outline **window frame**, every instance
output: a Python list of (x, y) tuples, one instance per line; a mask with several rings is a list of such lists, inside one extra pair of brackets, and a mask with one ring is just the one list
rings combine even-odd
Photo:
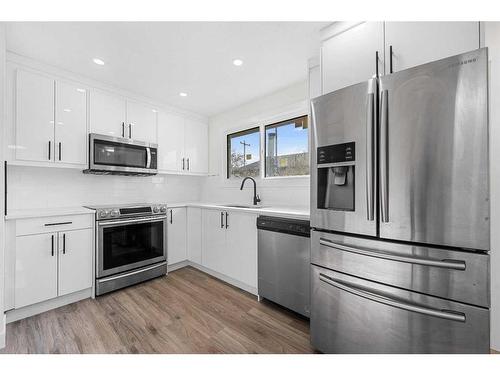
[(307, 133), (308, 137), (307, 142), (307, 148), (308, 158), (310, 162), (310, 129), (309, 114), (305, 114), (293, 117), (273, 123), (267, 124), (262, 125), (263, 137), (263, 144), (262, 151), (264, 156), (263, 159), (263, 169), (261, 175), (262, 179), (276, 179), (291, 178), (310, 177), (310, 168), (309, 173), (301, 175), (274, 176), (267, 176), (267, 153), (266, 155), (267, 147), (267, 141), (266, 132), (267, 128), (273, 127), (276, 128), (283, 124), (283, 125), (291, 122), (298, 119), (306, 117), (307, 123)]
[(230, 175), (230, 151), (231, 147), (230, 142), (230, 138), (234, 136), (240, 136), (256, 132), (259, 137), (259, 177), (263, 176), (262, 175), (262, 151), (261, 126), (257, 125), (252, 127), (237, 131), (232, 132), (226, 134), (226, 140), (225, 145), (226, 153), (225, 157), (226, 167), (226, 179), (229, 180), (239, 178), (241, 178)]
[(228, 176), (229, 165), (228, 160), (228, 136), (258, 128), (260, 137), (260, 171), (259, 176), (255, 178), (266, 186), (278, 186), (272, 181), (287, 179), (297, 181), (293, 183), (299, 186), (306, 186), (309, 180), (311, 171), (306, 175), (280, 176), (265, 176), (265, 147), (263, 147), (265, 140), (265, 129), (266, 125), (270, 125), (305, 116), (308, 116), (308, 144), (309, 164), (311, 156), (311, 118), (306, 101), (282, 108), (283, 110), (277, 113), (257, 118), (246, 118), (236, 122), (234, 127), (224, 129), (221, 135), (225, 135), (224, 140), (219, 143), (221, 154), (220, 163), (221, 173), (217, 175), (222, 179), (223, 186), (239, 186), (242, 179), (238, 177)]

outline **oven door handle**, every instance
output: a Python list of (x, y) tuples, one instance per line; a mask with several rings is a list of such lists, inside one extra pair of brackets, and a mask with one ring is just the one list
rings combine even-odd
[(157, 216), (152, 218), (132, 219), (125, 220), (107, 221), (99, 222), (98, 225), (101, 226), (108, 226), (122, 224), (129, 224), (145, 222), (152, 222), (166, 220), (167, 216), (165, 215), (163, 216)]

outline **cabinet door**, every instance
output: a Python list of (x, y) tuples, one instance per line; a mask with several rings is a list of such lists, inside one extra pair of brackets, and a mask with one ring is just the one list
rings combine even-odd
[(93, 229), (85, 229), (63, 232), (58, 233), (59, 274), (58, 287), (58, 295), (61, 296), (92, 287), (92, 275)]
[(202, 240), (201, 236), (202, 230), (202, 217), (201, 208), (189, 207), (187, 209), (187, 256), (188, 260), (195, 263), (200, 264), (202, 263)]
[(226, 230), (224, 226), (224, 212), (218, 210), (202, 209), (202, 265), (208, 268), (221, 273), (226, 274), (227, 270), (225, 266), (226, 248)]
[(322, 88), (323, 94), (367, 80), (373, 77), (376, 73), (376, 51), (379, 55), (379, 74), (383, 74), (384, 32), (383, 22), (365, 22), (333, 36), (322, 43), (321, 54)]
[(94, 90), (90, 94), (90, 126), (91, 132), (116, 137), (124, 137), (129, 134), (125, 130), (126, 102), (124, 98), (119, 97), (112, 94)]
[(185, 123), (185, 146), (186, 168), (188, 172), (203, 174), (208, 173), (208, 128), (207, 124), (201, 121), (186, 118)]
[(153, 143), (157, 143), (156, 123), (157, 119), (157, 110), (151, 107), (141, 103), (131, 101), (127, 101), (127, 118), (126, 135), (129, 138), (136, 140)]
[(19, 308), (53, 298), (57, 297), (57, 233), (49, 233), (43, 234), (31, 235), (16, 237), (16, 255), (15, 278), (15, 308)]
[(167, 254), (168, 264), (170, 265), (187, 260), (186, 233), (186, 208), (182, 207), (183, 208), (173, 208), (168, 210), (167, 241)]
[(231, 211), (228, 212), (227, 223), (226, 241), (229, 276), (248, 285), (257, 288), (257, 229), (256, 225), (257, 215)]
[(59, 162), (81, 164), (86, 164), (86, 152), (88, 143), (87, 132), (87, 91), (79, 86), (57, 81), (56, 84), (56, 101), (55, 105), (56, 111), (55, 122), (56, 120), (55, 131), (55, 160)]
[(393, 53), (392, 58), (394, 72), (422, 64), (469, 51), (479, 48), (479, 22), (385, 22), (385, 37), (386, 43), (385, 47), (386, 59), (386, 73), (390, 72), (389, 68), (390, 62), (390, 46), (392, 46)]
[(184, 152), (184, 119), (182, 116), (174, 114), (170, 114), (160, 111), (158, 114), (158, 169), (162, 171), (182, 171), (183, 165), (185, 168), (185, 161), (183, 164)]
[(54, 161), (54, 80), (44, 76), (21, 70), (17, 70), (16, 97), (16, 159), (20, 160), (41, 161)]

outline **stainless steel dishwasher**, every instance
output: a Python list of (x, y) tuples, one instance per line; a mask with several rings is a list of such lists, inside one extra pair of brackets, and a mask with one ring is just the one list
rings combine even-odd
[(310, 221), (267, 216), (259, 216), (257, 220), (258, 236), (258, 290), (259, 298), (265, 298), (307, 317), (310, 315)]

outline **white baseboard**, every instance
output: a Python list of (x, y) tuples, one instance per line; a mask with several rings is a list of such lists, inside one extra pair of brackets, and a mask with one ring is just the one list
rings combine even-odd
[(5, 347), (6, 339), (6, 314), (1, 314), (0, 321), (0, 349), (4, 348)]
[(254, 295), (257, 296), (258, 294), (257, 288), (248, 285), (232, 278), (212, 270), (205, 267), (199, 264), (192, 262), (188, 261), (189, 265), (201, 271), (221, 280), (236, 287)]
[(170, 265), (170, 263), (167, 268), (168, 268), (168, 272), (171, 272), (181, 268), (183, 268), (189, 265), (189, 261), (187, 260)]
[(35, 304), (24, 307), (18, 309), (10, 310), (6, 312), (6, 322), (9, 323), (22, 319), (69, 304), (88, 298), (92, 297), (92, 288), (87, 289), (52, 299)]

